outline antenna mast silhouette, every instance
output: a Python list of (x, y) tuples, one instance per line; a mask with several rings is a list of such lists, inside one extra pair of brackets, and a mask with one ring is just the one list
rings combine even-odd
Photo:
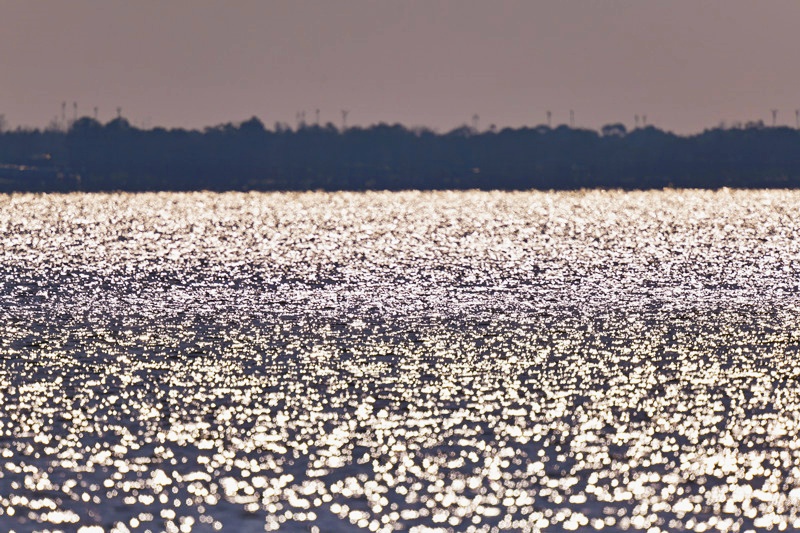
[(637, 114), (634, 115), (635, 123), (635, 128), (639, 129), (639, 115)]
[(795, 110), (796, 120), (796, 125), (797, 129), (800, 129), (800, 109), (796, 109), (798, 110)]
[(548, 110), (547, 112), (546, 110), (547, 124), (548, 128), (551, 127), (551, 120), (552, 114), (550, 110)]
[(477, 113), (472, 116), (472, 129), (476, 132), (478, 131), (479, 123), (479, 116)]
[(62, 127), (66, 128), (66, 102), (62, 100), (61, 109), (61, 121)]
[(345, 109), (341, 110), (342, 120), (342, 131), (345, 131), (347, 128), (347, 117), (349, 113), (349, 110), (343, 110)]
[(96, 105), (93, 109), (93, 113), (95, 121), (96, 120), (98, 120), (98, 108)]
[(772, 116), (772, 126), (775, 127), (776, 125), (776, 121), (778, 109), (773, 109), (771, 110)]
[(574, 111), (572, 110), (570, 110), (570, 127), (573, 128), (574, 128)]

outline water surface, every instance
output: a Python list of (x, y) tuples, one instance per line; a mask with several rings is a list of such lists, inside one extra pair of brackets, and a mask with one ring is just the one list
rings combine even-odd
[(410, 193), (0, 195), (0, 529), (22, 531), (562, 531), (566, 530), (735, 531), (800, 528), (800, 299), (800, 192), (671, 191), (630, 193), (601, 191), (576, 193)]

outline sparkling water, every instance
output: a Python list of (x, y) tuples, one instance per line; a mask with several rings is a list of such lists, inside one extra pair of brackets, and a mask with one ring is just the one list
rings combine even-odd
[(800, 528), (800, 241), (800, 191), (521, 192), (404, 193), (0, 195), (0, 529), (20, 531), (512, 531), (617, 530), (666, 531), (735, 531)]

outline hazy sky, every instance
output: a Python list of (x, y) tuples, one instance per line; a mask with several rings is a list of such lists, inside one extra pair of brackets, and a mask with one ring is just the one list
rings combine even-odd
[(14, 125), (44, 126), (61, 112), (61, 102), (77, 102), (79, 114), (91, 115), (96, 105), (101, 121), (115, 117), (117, 105), (134, 124), (199, 127), (258, 116), (270, 126), (276, 121), (295, 122), (296, 111), (304, 110), (310, 123), (318, 107), (323, 122), (341, 123), (340, 109), (348, 109), (350, 124), (368, 124), (380, 121), (431, 126), (443, 131), (468, 122), (478, 112), (481, 127), (544, 123), (547, 109), (552, 110), (554, 123), (566, 123), (573, 108), (577, 125), (595, 128), (618, 120), (632, 126), (635, 114), (646, 114), (650, 124), (681, 132), (697, 131), (723, 121), (771, 120), (770, 109), (779, 108), (778, 122), (795, 125), (795, 109), (800, 108), (800, 68), (795, 61), (800, 48), (800, 3), (795, 0), (541, 1), (239, 0), (217, 1), (199, 0), (0, 0), (0, 111)]

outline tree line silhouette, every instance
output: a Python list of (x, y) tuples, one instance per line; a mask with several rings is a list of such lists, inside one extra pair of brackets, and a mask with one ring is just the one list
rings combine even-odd
[(291, 190), (446, 189), (557, 189), (604, 188), (645, 189), (671, 187), (708, 188), (730, 187), (751, 188), (800, 187), (800, 130), (784, 127), (765, 127), (761, 122), (733, 128), (720, 127), (684, 137), (649, 126), (628, 131), (623, 124), (609, 124), (598, 131), (577, 128), (540, 126), (479, 132), (467, 126), (445, 133), (385, 124), (341, 130), (331, 124), (292, 128), (279, 124), (270, 130), (256, 117), (237, 124), (230, 123), (199, 130), (133, 127), (124, 117), (103, 124), (89, 117), (76, 120), (67, 131), (19, 129), (0, 133), (0, 190), (5, 191)]

